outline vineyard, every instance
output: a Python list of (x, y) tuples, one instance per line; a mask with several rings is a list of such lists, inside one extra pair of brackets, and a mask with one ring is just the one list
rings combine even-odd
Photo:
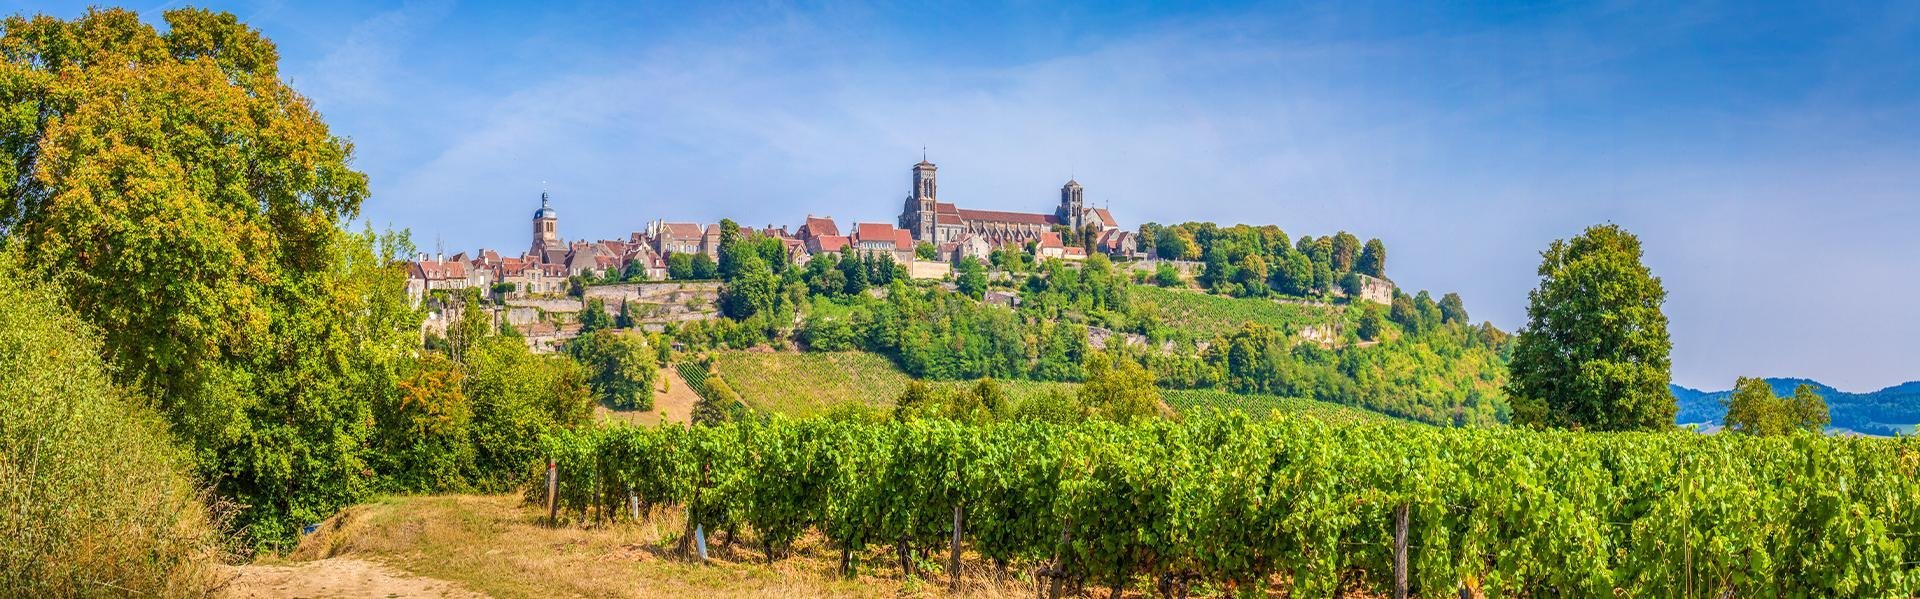
[(1339, 323), (1346, 313), (1344, 307), (1292, 303), (1270, 300), (1234, 298), (1184, 290), (1172, 290), (1143, 285), (1136, 285), (1129, 288), (1132, 303), (1137, 310), (1150, 315), (1167, 330), (1199, 340), (1205, 340), (1233, 333), (1246, 323), (1257, 323), (1282, 331), (1297, 332), (1309, 326)]
[[(836, 405), (854, 403), (878, 407), (888, 406), (905, 391), (912, 378), (900, 371), (886, 357), (866, 352), (770, 352), (720, 351), (713, 354), (716, 371), (744, 401), (758, 410), (796, 417), (821, 414)], [(1077, 389), (1077, 384), (1010, 380), (1001, 380), (1000, 384), (1011, 400), (1017, 402), (1053, 390), (1072, 393)], [(969, 384), (964, 382), (933, 382), (935, 386)]]
[(975, 427), (935, 419), (875, 424), (822, 420), (747, 422), (718, 427), (608, 428), (565, 432), (542, 440), (558, 464), (558, 510), (581, 520), (629, 518), (630, 503), (679, 510), (711, 536), (747, 537), (775, 558), (810, 530), (841, 551), (842, 569), (858, 569), (875, 548), (897, 554), (902, 569), (928, 568), (953, 543), (982, 565), (1029, 571), (1069, 590), (1091, 586), (1158, 589), (1162, 593), (1271, 591), (1326, 597), (1342, 590), (1382, 593), (1394, 576), (1395, 532), (1403, 530), (1407, 579), (1414, 596), (1451, 596), (1465, 586), (1493, 596), (1908, 596), (1920, 588), (1920, 439), (1776, 438), (1678, 433), (1600, 434), (1448, 429), (1383, 424), (1336, 426), (1306, 417), (1258, 422), (1233, 414), (1123, 425), (1095, 422), (1068, 427), (1016, 422)]
[(1209, 389), (1179, 390), (1162, 390), (1163, 401), (1180, 414), (1202, 414), (1210, 410), (1231, 411), (1244, 413), (1257, 420), (1277, 414), (1290, 414), (1305, 415), (1335, 424), (1354, 424), (1388, 422), (1412, 422), (1395, 419), (1377, 412), (1309, 399), (1249, 394), (1241, 394)]

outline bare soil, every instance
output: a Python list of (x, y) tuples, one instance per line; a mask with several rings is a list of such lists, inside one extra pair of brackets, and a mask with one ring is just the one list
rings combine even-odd
[(255, 564), (227, 567), (223, 574), (229, 578), (216, 596), (234, 599), (288, 599), (310, 597), (462, 598), (486, 597), (453, 582), (411, 575), (372, 561), (345, 557), (337, 557), (308, 562), (283, 565)]

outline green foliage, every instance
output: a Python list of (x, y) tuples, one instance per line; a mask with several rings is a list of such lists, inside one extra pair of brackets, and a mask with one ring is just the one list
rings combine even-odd
[(1516, 422), (1537, 426), (1597, 430), (1659, 429), (1673, 426), (1676, 403), (1669, 389), (1671, 344), (1661, 307), (1666, 295), (1660, 280), (1642, 264), (1640, 240), (1617, 225), (1594, 226), (1570, 240), (1555, 240), (1543, 254), (1539, 286), (1529, 295), (1528, 324), (1517, 334), (1507, 392), (1514, 406)]
[(580, 334), (585, 335), (613, 327), (615, 323), (613, 317), (608, 315), (603, 301), (599, 298), (590, 298), (585, 300), (583, 309), (579, 314), (578, 321), (580, 325)]
[[(237, 506), (232, 523), (255, 546), (287, 548), (301, 525), (318, 522), (376, 490), (498, 490), (522, 480), (540, 432), (584, 421), (591, 408), (582, 377), (563, 360), (532, 357), (522, 339), (497, 336), (476, 290), (434, 294), (433, 302), (460, 312), (438, 352), (421, 353), (422, 314), (407, 296), (405, 259), (414, 251), (404, 234), (342, 231), (367, 194), (365, 176), (349, 168), (350, 144), (332, 135), (308, 101), (279, 81), (274, 45), (230, 15), (182, 8), (167, 12), (164, 36), (123, 10), (93, 11), (77, 20), (10, 18), (0, 45), (0, 148), (0, 230), (35, 276), (58, 282), (60, 299), (98, 327), (102, 343), (73, 349), (104, 356), (117, 383), (152, 400), (220, 502)], [(100, 509), (113, 514), (122, 503), (173, 515), (173, 494), (157, 491)], [(156, 527), (140, 533), (168, 543), (173, 533)], [(164, 567), (172, 557), (157, 552), (146, 564)], [(157, 478), (167, 469), (136, 457)], [(122, 498), (142, 492), (133, 485), (119, 490)]]
[(667, 264), (668, 276), (670, 280), (688, 280), (696, 278), (694, 273), (692, 256), (685, 253), (670, 253), (667, 257)]
[(1088, 378), (1079, 390), (1079, 399), (1082, 406), (1095, 417), (1122, 422), (1159, 415), (1161, 396), (1151, 373), (1137, 363), (1127, 359), (1114, 359), (1097, 351), (1088, 358)]
[(929, 261), (934, 260), (937, 256), (937, 248), (931, 242), (921, 241), (915, 245), (915, 254), (918, 259)]
[(1355, 264), (1355, 271), (1378, 278), (1386, 278), (1386, 251), (1383, 243), (1376, 239), (1370, 239), (1365, 245)]
[(717, 267), (712, 258), (704, 253), (694, 253), (690, 259), (690, 278), (702, 280), (715, 279), (718, 273)]
[(175, 447), (163, 421), (145, 400), (127, 395), (113, 385), (99, 353), (103, 345), (96, 330), (63, 306), (60, 292), (36, 282), (15, 266), (16, 252), (5, 249), (0, 256), (0, 368), (0, 531), (0, 594), (24, 597), (67, 597), (133, 594), (173, 597), (204, 597), (218, 582), (219, 546), (190, 473), (191, 461)]
[(1808, 384), (1798, 385), (1792, 397), (1778, 397), (1768, 382), (1761, 378), (1739, 377), (1730, 396), (1723, 400), (1726, 409), (1725, 423), (1728, 429), (1745, 434), (1765, 436), (1785, 435), (1797, 431), (1821, 432), (1830, 422), (1827, 406), (1823, 398)]
[(1124, 591), (1157, 581), (1305, 596), (1387, 593), (1393, 570), (1393, 511), (1407, 507), (1411, 595), (1452, 595), (1469, 584), (1490, 596), (1661, 596), (1689, 586), (1711, 596), (1906, 596), (1920, 586), (1920, 548), (1903, 540), (1920, 533), (1920, 445), (1915, 439), (1768, 438), (1680, 433), (1595, 434), (1497, 429), (1441, 429), (1390, 423), (1333, 425), (1311, 418), (1250, 419), (1202, 414), (1185, 420), (1097, 421), (1060, 425), (1028, 420), (974, 426), (940, 418), (877, 422), (863, 419), (751, 420), (715, 427), (616, 428), (559, 432), (545, 438), (559, 461), (561, 506), (587, 520), (624, 512), (629, 487), (648, 505), (678, 504), (708, 530), (753, 529), (777, 558), (802, 531), (814, 529), (850, 558), (879, 543), (924, 556), (944, 549), (956, 510), (964, 514), (963, 544), (989, 561), (1056, 564), (1067, 578)]
[(1164, 402), (1177, 413), (1184, 416), (1204, 416), (1214, 410), (1245, 413), (1256, 420), (1269, 418), (1298, 417), (1311, 418), (1339, 425), (1391, 422), (1409, 423), (1404, 420), (1396, 420), (1379, 412), (1310, 399), (1254, 394), (1235, 393), (1212, 389), (1168, 389), (1161, 392)]
[(1236, 332), (1243, 323), (1252, 322), (1288, 332), (1301, 330), (1309, 326), (1334, 324), (1342, 320), (1342, 312), (1338, 307), (1248, 299), (1234, 299), (1183, 290), (1136, 286), (1128, 290), (1136, 321), (1150, 323), (1150, 327), (1138, 331), (1152, 338), (1206, 340)]
[[(797, 417), (823, 414), (840, 406), (855, 405), (882, 408), (905, 393), (913, 378), (900, 370), (887, 357), (865, 352), (765, 352), (723, 351), (712, 354), (715, 371), (726, 379), (740, 398), (755, 409)], [(943, 399), (954, 393), (973, 392), (981, 406), (996, 414), (1002, 409), (991, 407), (994, 403), (1013, 404), (1050, 390), (1072, 390), (1072, 386), (1064, 383), (995, 379), (990, 385), (996, 392), (981, 396), (980, 381), (926, 381), (936, 399)]]
[(605, 330), (585, 333), (566, 344), (566, 353), (586, 369), (588, 384), (599, 400), (616, 409), (652, 410), (653, 406), (653, 390), (657, 382), (659, 364), (655, 361), (655, 354), (641, 335)]
[(537, 442), (540, 433), (589, 421), (595, 397), (584, 369), (566, 357), (532, 354), (522, 339), (496, 335), (479, 343), (463, 365), (464, 390), (475, 414), (470, 428), (476, 473), (471, 481), (472, 488), (487, 492), (502, 492), (524, 480), (523, 475), (541, 468), (542, 460)]
[(402, 491), (465, 490), (476, 473), (475, 448), (472, 438), (474, 408), (465, 391), (465, 375), (456, 362), (439, 353), (430, 353), (404, 367), (395, 394), (378, 398), (373, 410), (376, 420), (376, 432), (370, 439), (370, 463), (386, 476), (385, 487)]
[(961, 259), (956, 284), (958, 291), (962, 294), (977, 300), (983, 298), (988, 282), (985, 266), (976, 258), (970, 256)]
[(1362, 314), (1356, 329), (1358, 338), (1365, 341), (1375, 341), (1380, 340), (1385, 326), (1385, 319), (1377, 305), (1368, 304), (1362, 308)]
[(1173, 287), (1182, 286), (1184, 282), (1182, 277), (1178, 270), (1170, 263), (1162, 262), (1155, 267), (1153, 278), (1154, 284), (1163, 287)]
[(1464, 325), (1469, 324), (1470, 319), (1460, 296), (1456, 293), (1449, 292), (1443, 296), (1438, 305), (1442, 323)]

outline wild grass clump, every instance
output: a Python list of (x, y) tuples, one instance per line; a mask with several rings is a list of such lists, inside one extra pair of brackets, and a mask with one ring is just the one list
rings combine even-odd
[(49, 287), (25, 278), (6, 252), (0, 252), (0, 595), (25, 597), (148, 596), (202, 596), (211, 588), (220, 545), (184, 459), (155, 410), (115, 388), (100, 357), (100, 342), (94, 330), (61, 304)]

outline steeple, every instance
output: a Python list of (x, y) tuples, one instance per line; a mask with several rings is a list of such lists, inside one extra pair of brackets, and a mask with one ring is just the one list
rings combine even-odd
[(557, 211), (550, 206), (550, 197), (543, 183), (543, 190), (541, 194), (541, 207), (534, 213), (532, 221), (533, 233), (531, 252), (538, 254), (550, 249), (563, 248), (564, 244), (557, 234)]

